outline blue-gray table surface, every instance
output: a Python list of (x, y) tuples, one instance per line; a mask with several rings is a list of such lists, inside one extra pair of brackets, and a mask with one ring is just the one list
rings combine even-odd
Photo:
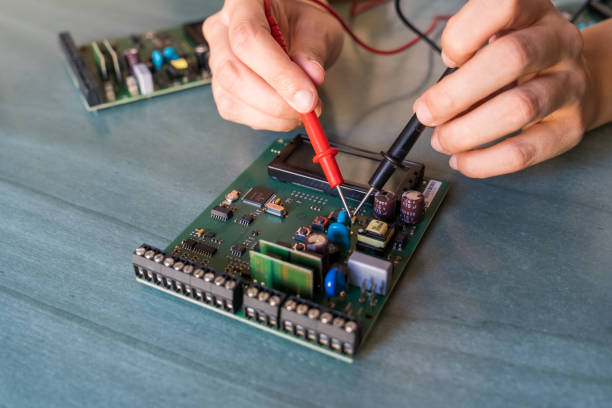
[[(70, 29), (77, 43), (170, 26), (216, 11), (221, 1), (45, 1), (22, 0), (5, 3), (0, 14), (0, 52), (3, 57), (0, 78), (0, 406), (244, 406), (607, 406), (612, 397), (612, 126), (590, 132), (580, 146), (565, 155), (518, 174), (486, 180), (470, 180), (448, 169), (447, 158), (433, 151), (424, 136), (410, 156), (427, 164), (427, 174), (452, 181), (452, 190), (356, 362), (348, 365), (138, 284), (130, 268), (130, 253), (142, 242), (164, 247), (279, 134), (257, 131), (221, 120), (217, 113), (209, 86), (91, 114), (86, 112), (68, 76), (55, 37), (60, 30)], [(409, 117), (413, 100), (443, 71), (442, 63), (422, 44), (396, 57), (377, 57), (364, 52), (347, 40), (341, 59), (329, 73), (322, 91), (325, 105), (324, 125), (335, 139), (373, 150), (384, 149)], [(383, 48), (411, 38), (387, 4), (353, 21), (359, 35)], [(426, 26), (433, 14), (456, 12), (462, 1), (413, 1), (405, 3), (406, 12), (419, 26)]]

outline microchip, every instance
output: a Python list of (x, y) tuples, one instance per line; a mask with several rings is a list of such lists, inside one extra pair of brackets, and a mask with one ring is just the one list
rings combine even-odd
[(253, 222), (254, 218), (254, 216), (250, 214), (246, 214), (248, 215), (243, 215), (240, 219), (240, 224), (244, 226), (248, 226), (249, 225)]
[(317, 216), (314, 220), (311, 226), (312, 226), (313, 231), (314, 230), (324, 231), (328, 223), (328, 219), (325, 217), (321, 216)]
[(227, 207), (225, 207), (217, 205), (211, 211), (211, 217), (222, 221), (226, 221), (231, 218), (232, 214), (233, 216), (232, 210)]
[(245, 203), (261, 208), (269, 201), (273, 198), (276, 192), (272, 189), (262, 186), (257, 186), (250, 189), (246, 194), (243, 199)]
[(198, 242), (193, 246), (193, 251), (201, 253), (210, 256), (214, 255), (216, 253), (217, 249), (216, 247), (210, 245), (203, 242)]
[(206, 236), (204, 237), (210, 239), (216, 236), (216, 232), (212, 231), (208, 231), (204, 236)]
[(231, 247), (231, 251), (232, 255), (240, 257), (241, 256), (245, 253), (247, 248), (242, 244), (236, 244), (238, 245), (234, 245)]
[(195, 246), (198, 242), (197, 240), (190, 238), (183, 240), (181, 244), (182, 247), (189, 250), (193, 250)]

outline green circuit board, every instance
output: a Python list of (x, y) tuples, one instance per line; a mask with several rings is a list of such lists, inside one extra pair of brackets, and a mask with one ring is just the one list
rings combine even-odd
[[(243, 288), (242, 296), (246, 297), (247, 286), (254, 280), (251, 272), (250, 251), (264, 251), (259, 247), (269, 242), (277, 243), (282, 253), (282, 245), (288, 248), (296, 245), (295, 235), (298, 228), (311, 225), (316, 217), (332, 218), (331, 214), (343, 207), (338, 197), (301, 185), (281, 181), (269, 175), (268, 166), (293, 141), (280, 139), (275, 142), (235, 180), (180, 234), (163, 250), (164, 256), (172, 256), (193, 262), (195, 267), (202, 266), (235, 278)], [(443, 201), (449, 187), (447, 182), (423, 177), (413, 189), (423, 192), (426, 205), (423, 220), (415, 225), (404, 224), (396, 217), (388, 223), (395, 226), (394, 236), (401, 234), (406, 237), (405, 244), (398, 247), (391, 241), (382, 252), (368, 254), (392, 264), (392, 272), (386, 294), (375, 293), (374, 289), (350, 284), (340, 296), (329, 297), (321, 287), (310, 296), (301, 294), (310, 305), (320, 305), (321, 310), (328, 309), (342, 313), (345, 320), (353, 320), (359, 324), (360, 344), (367, 338), (388, 299), (401, 277), (409, 261)], [(234, 310), (228, 310), (206, 301), (196, 299), (192, 291), (187, 293), (163, 279), (147, 278), (146, 265), (138, 262), (144, 258), (138, 258), (134, 263), (138, 281), (285, 338), (307, 347), (346, 361), (352, 361), (356, 350), (335, 349), (307, 336), (298, 334), (279, 323), (277, 327), (248, 318), (245, 307), (239, 306)], [(355, 218), (350, 226), (350, 248), (339, 250), (334, 263), (346, 266), (347, 260), (357, 249), (359, 229), (363, 230), (373, 218), (373, 204), (366, 204), (363, 211)], [(249, 191), (255, 187), (259, 189), (264, 188), (274, 192), (274, 200), (281, 203), (286, 212), (284, 216), (273, 215), (244, 201)], [(224, 220), (210, 215), (222, 203), (231, 213), (231, 218)], [(191, 250), (194, 242), (202, 243), (206, 248), (215, 247), (214, 254)], [(240, 199), (227, 204), (226, 197), (236, 191), (240, 193)], [(351, 174), (351, 169), (347, 168), (340, 162), (341, 169), (345, 175)], [(355, 207), (359, 201), (349, 198), (349, 206)], [(243, 216), (253, 220), (247, 224), (243, 222)], [(242, 246), (243, 251), (235, 252), (236, 246)], [(140, 256), (148, 247), (140, 247)]]
[[(94, 111), (208, 84), (212, 81), (208, 64), (209, 48), (201, 32), (202, 19), (162, 30), (153, 30), (143, 33), (112, 39), (103, 38), (76, 46), (69, 32), (64, 32), (59, 35), (60, 46), (68, 63), (69, 71), (75, 84), (80, 91), (85, 107), (90, 111)], [(130, 51), (134, 53), (137, 61), (144, 64), (146, 77), (150, 75), (152, 85), (150, 89), (143, 88), (126, 55)], [(175, 51), (174, 58), (187, 64), (177, 69), (166, 56), (159, 67), (154, 64), (153, 52), (159, 52), (162, 56), (165, 48), (171, 48)]]

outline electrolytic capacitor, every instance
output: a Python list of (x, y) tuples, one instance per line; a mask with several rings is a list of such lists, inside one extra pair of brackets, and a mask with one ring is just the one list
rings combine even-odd
[(392, 220), (395, 214), (396, 204), (397, 197), (395, 193), (388, 191), (381, 191), (375, 195), (374, 199), (373, 212), (375, 218), (380, 220), (387, 221)]
[(400, 215), (403, 222), (410, 224), (417, 224), (423, 220), (425, 209), (425, 201), (424, 196), (421, 192), (414, 190), (409, 190), (402, 194)]
[(208, 62), (209, 56), (209, 48), (203, 45), (199, 45), (194, 48), (194, 52), (197, 60), (198, 67), (202, 73), (207, 73), (210, 71)]

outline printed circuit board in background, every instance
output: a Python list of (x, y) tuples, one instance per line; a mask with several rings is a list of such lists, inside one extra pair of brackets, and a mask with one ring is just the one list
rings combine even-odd
[(208, 65), (209, 49), (202, 32), (203, 19), (167, 29), (142, 33), (116, 39), (102, 39), (76, 46), (70, 32), (59, 33), (59, 41), (74, 82), (80, 92), (87, 110), (94, 111), (198, 86), (210, 83), (210, 70)]

